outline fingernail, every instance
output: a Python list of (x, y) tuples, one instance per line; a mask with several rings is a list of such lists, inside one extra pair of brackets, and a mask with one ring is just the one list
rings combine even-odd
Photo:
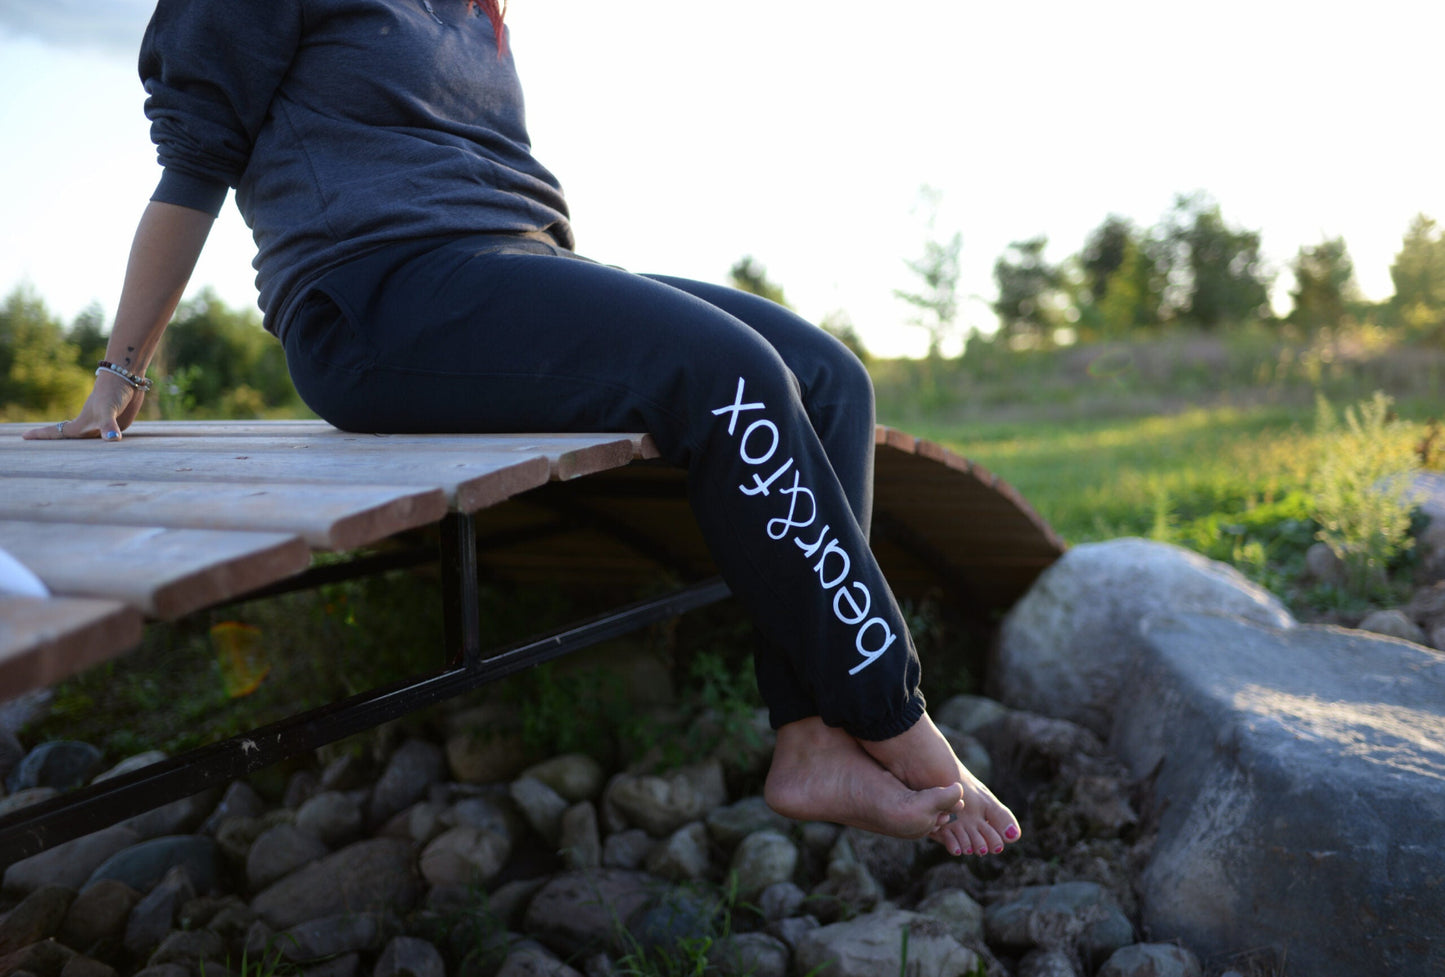
[(115, 440), (120, 437), (119, 432), (113, 431), (107, 431), (103, 433), (104, 440)]

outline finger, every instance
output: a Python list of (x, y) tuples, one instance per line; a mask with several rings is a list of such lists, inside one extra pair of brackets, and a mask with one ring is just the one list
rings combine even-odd
[(31, 429), (24, 432), (22, 438), (28, 440), (56, 440), (64, 437), (62, 429), (70, 421), (62, 421), (57, 423)]

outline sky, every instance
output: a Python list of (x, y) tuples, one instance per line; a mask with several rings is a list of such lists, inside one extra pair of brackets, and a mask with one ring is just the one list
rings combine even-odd
[[(919, 287), (905, 262), (922, 254), (924, 239), (961, 233), (961, 327), (992, 330), (993, 264), (1011, 242), (1047, 234), (1053, 262), (1075, 253), (1110, 213), (1152, 227), (1179, 193), (1206, 192), (1231, 226), (1261, 232), (1265, 257), (1278, 273), (1275, 307), (1288, 310), (1289, 263), (1301, 247), (1344, 236), (1367, 298), (1390, 296), (1388, 269), (1414, 214), (1445, 220), (1445, 128), (1438, 113), (1445, 5), (1412, 0), (1375, 0), (1368, 4), (1228, 0), (1212, 3), (907, 0), (894, 4), (785, 1), (740, 6), (687, 0), (513, 0), (508, 13), (535, 153), (565, 184), (582, 254), (632, 269), (723, 282), (737, 259), (752, 254), (802, 314), (814, 320), (844, 311), (871, 350), (884, 355), (922, 355), (927, 339), (893, 292)], [(0, 0), (0, 295), (25, 282), (66, 322), (94, 302), (113, 315), (134, 226), (159, 176), (134, 61), (153, 0)], [(250, 233), (229, 200), (192, 280), (192, 293), (208, 285), (234, 307), (255, 305)], [(931, 232), (919, 194), (926, 185), (940, 194)]]

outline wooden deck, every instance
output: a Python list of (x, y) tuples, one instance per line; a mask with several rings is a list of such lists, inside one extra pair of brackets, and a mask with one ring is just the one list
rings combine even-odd
[[(153, 422), (137, 424), (119, 444), (21, 441), (26, 424), (0, 425), (0, 546), (37, 574), (53, 595), (52, 599), (0, 598), (0, 700), (52, 682), (136, 646), (145, 619), (174, 619), (277, 583), (308, 568), (316, 552), (358, 550), (439, 521), (449, 512), (475, 514), (481, 571), (507, 579), (623, 583), (668, 569), (690, 580), (715, 572), (686, 503), (683, 473), (659, 462), (649, 438), (639, 435), (360, 435), (341, 432), (322, 422)], [(873, 546), (894, 588), (903, 595), (942, 591), (982, 612), (1009, 606), (1062, 551), (1063, 543), (1009, 486), (941, 446), (879, 427)]]

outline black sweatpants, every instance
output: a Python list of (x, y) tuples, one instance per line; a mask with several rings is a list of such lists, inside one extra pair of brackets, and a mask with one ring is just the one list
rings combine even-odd
[(490, 236), (401, 244), (334, 269), (307, 288), (281, 330), (290, 371), (301, 396), (316, 413), (342, 429), (369, 432), (649, 432), (668, 461), (687, 469), (691, 507), (724, 578), (751, 614), (765, 641), (755, 656), (758, 685), (775, 726), (815, 715), (861, 739), (882, 740), (906, 731), (924, 712), (918, 660), (898, 607), (868, 547), (874, 441), (872, 381), (854, 355), (831, 336), (776, 304), (738, 290), (685, 280), (632, 274), (525, 237)]

